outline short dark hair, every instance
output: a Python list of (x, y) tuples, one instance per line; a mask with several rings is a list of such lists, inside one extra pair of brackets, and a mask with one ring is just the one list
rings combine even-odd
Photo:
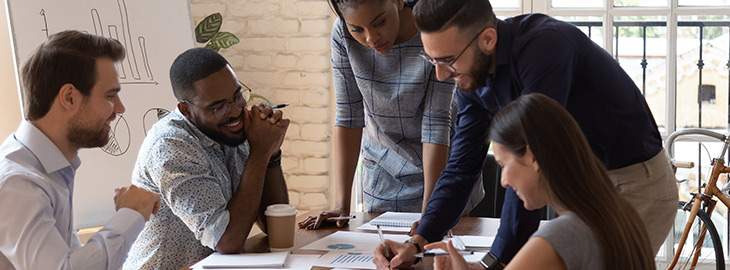
[(48, 112), (61, 87), (65, 84), (73, 84), (83, 95), (88, 96), (96, 81), (97, 76), (96, 69), (96, 59), (107, 57), (116, 62), (125, 58), (125, 49), (119, 41), (113, 39), (72, 30), (68, 30), (51, 35), (48, 40), (41, 44), (23, 66), (21, 73), (21, 79), (23, 87), (23, 95), (26, 113), (25, 118), (31, 121), (44, 117)]
[(170, 77), (171, 83), (175, 97), (180, 101), (185, 101), (192, 97), (194, 91), (193, 84), (197, 81), (203, 79), (216, 72), (226, 67), (229, 63), (224, 57), (214, 50), (207, 48), (193, 48), (186, 51), (176, 57), (170, 69)]
[(470, 28), (483, 27), (487, 25), (495, 25), (496, 17), (489, 0), (420, 0), (415, 6), (413, 11), (416, 21), (417, 28), (422, 32), (436, 32), (447, 28), (453, 26), (463, 29)]

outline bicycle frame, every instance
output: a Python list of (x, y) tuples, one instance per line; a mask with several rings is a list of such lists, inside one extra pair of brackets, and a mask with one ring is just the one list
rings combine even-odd
[[(667, 140), (667, 147), (670, 152), (670, 156), (673, 156), (672, 144), (676, 138), (683, 135), (698, 134), (715, 138), (724, 142), (723, 150), (719, 157), (712, 160), (712, 172), (703, 192), (700, 186), (697, 194), (693, 194), (692, 205), (689, 216), (682, 233), (676, 250), (671, 263), (667, 269), (674, 269), (680, 258), (682, 250), (690, 232), (691, 228), (697, 217), (700, 207), (706, 207), (706, 212), (711, 215), (715, 207), (717, 201), (712, 198), (718, 199), (730, 209), (730, 197), (721, 192), (716, 185), (720, 175), (724, 173), (730, 173), (730, 167), (725, 166), (724, 156), (730, 144), (730, 137), (721, 134), (706, 130), (698, 129), (689, 129), (673, 133)], [(695, 247), (692, 252), (692, 260), (690, 269), (695, 269), (702, 249)], [(705, 223), (701, 226), (698, 241), (699, 245), (703, 244), (707, 229)]]

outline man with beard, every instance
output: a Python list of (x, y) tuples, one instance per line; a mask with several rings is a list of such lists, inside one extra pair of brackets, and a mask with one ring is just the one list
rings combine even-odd
[(133, 174), (133, 182), (146, 189), (160, 193), (162, 198), (159, 212), (146, 226), (133, 246), (123, 269), (178, 269), (189, 266), (216, 251), (222, 253), (242, 253), (246, 238), (255, 222), (265, 231), (264, 209), (270, 204), (288, 204), (288, 196), (280, 163), (281, 153), (280, 148), (290, 120), (282, 118), (282, 112), (260, 105), (247, 109), (245, 96), (249, 94), (250, 89), (240, 82), (229, 63), (218, 52), (205, 48), (193, 48), (179, 55), (172, 64), (170, 74), (174, 95), (179, 102), (176, 110), (156, 123), (149, 132), (142, 145)]
[(124, 261), (131, 244), (142, 229), (146, 220), (156, 211), (159, 201), (158, 195), (133, 186), (120, 188), (115, 191), (114, 201), (117, 211), (109, 222), (82, 247), (73, 229), (72, 200), (75, 173), (80, 165), (78, 151), (82, 148), (102, 147), (109, 141), (110, 123), (125, 110), (118, 94), (121, 90), (114, 63), (123, 59), (125, 50), (118, 41), (75, 31), (65, 31), (53, 35), (39, 47), (22, 68), (21, 77), (25, 102), (25, 119), (18, 128), (0, 147), (0, 216), (4, 219), (0, 224), (0, 269), (118, 269)]
[[(609, 171), (609, 176), (619, 192), (639, 213), (649, 234), (654, 254), (658, 250), (671, 228), (676, 212), (677, 189), (675, 179), (663, 148), (657, 126), (645, 100), (633, 81), (610, 55), (574, 26), (541, 14), (522, 15), (504, 20), (497, 20), (488, 0), (420, 0), (413, 10), (424, 46), (424, 58), (436, 66), (438, 80), (454, 79), (459, 89), (456, 94), (458, 106), (457, 124), (448, 163), (439, 180), (415, 235), (405, 244), (390, 243), (388, 247), (397, 255), (390, 260), (384, 257), (383, 246), (376, 251), (376, 263), (381, 267), (397, 267), (415, 262), (413, 255), (425, 243), (439, 240), (456, 222), (487, 153), (485, 141), (492, 118), (498, 110), (521, 95), (538, 92), (553, 98), (565, 107), (577, 121), (592, 147), (594, 153)], [(526, 211), (516, 194), (519, 190), (508, 189), (502, 210), (501, 225), (491, 250), (490, 265), (495, 257), (507, 263), (536, 229), (539, 223), (539, 212)]]

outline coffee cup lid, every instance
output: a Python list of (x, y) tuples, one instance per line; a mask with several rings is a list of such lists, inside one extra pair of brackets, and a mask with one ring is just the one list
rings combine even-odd
[(296, 215), (296, 209), (288, 204), (272, 204), (274, 205), (268, 205), (265, 211), (265, 215), (268, 216), (287, 216)]

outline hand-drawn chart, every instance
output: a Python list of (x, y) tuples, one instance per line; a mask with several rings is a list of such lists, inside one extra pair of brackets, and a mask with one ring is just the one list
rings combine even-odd
[(152, 108), (147, 110), (144, 114), (142, 118), (142, 121), (144, 133), (145, 137), (147, 135), (147, 131), (158, 121), (169, 114), (170, 112), (169, 110), (162, 108)]
[[(148, 55), (148, 53), (145, 35), (138, 35), (135, 37), (129, 23), (129, 13), (127, 7), (126, 0), (116, 0), (118, 14), (119, 24), (111, 24), (105, 25), (102, 19), (107, 17), (101, 16), (97, 8), (90, 8), (89, 20), (92, 24), (93, 32), (87, 31), (87, 32), (115, 39), (121, 42), (126, 49), (126, 56), (124, 62), (117, 64), (121, 84), (160, 84), (155, 80)], [(47, 38), (49, 34), (49, 18), (50, 12), (43, 7), (40, 12), (43, 23), (43, 27), (41, 31)]]
[(105, 146), (101, 147), (101, 150), (110, 155), (115, 156), (119, 156), (123, 155), (127, 153), (130, 147), (131, 143), (131, 132), (129, 124), (121, 113), (114, 122), (112, 129), (109, 135), (109, 142)]
[[(143, 118), (144, 113), (151, 108), (174, 108), (176, 103), (167, 75), (171, 64), (177, 55), (195, 46), (190, 13), (189, 1), (165, 0), (5, 0), (8, 8), (16, 70), (20, 70), (41, 43), (51, 35), (66, 30), (75, 30), (117, 39), (125, 48), (126, 58), (116, 66), (122, 88), (119, 95), (127, 111), (111, 123), (110, 143), (98, 149), (79, 151), (83, 166), (76, 175), (77, 190), (74, 197), (74, 223), (76, 228), (103, 225), (114, 213), (114, 205), (108, 194), (117, 187), (129, 185), (136, 158), (144, 138), (145, 125), (149, 126), (160, 118), (157, 110), (150, 112), (147, 118)], [(22, 99), (23, 91), (18, 90)]]

